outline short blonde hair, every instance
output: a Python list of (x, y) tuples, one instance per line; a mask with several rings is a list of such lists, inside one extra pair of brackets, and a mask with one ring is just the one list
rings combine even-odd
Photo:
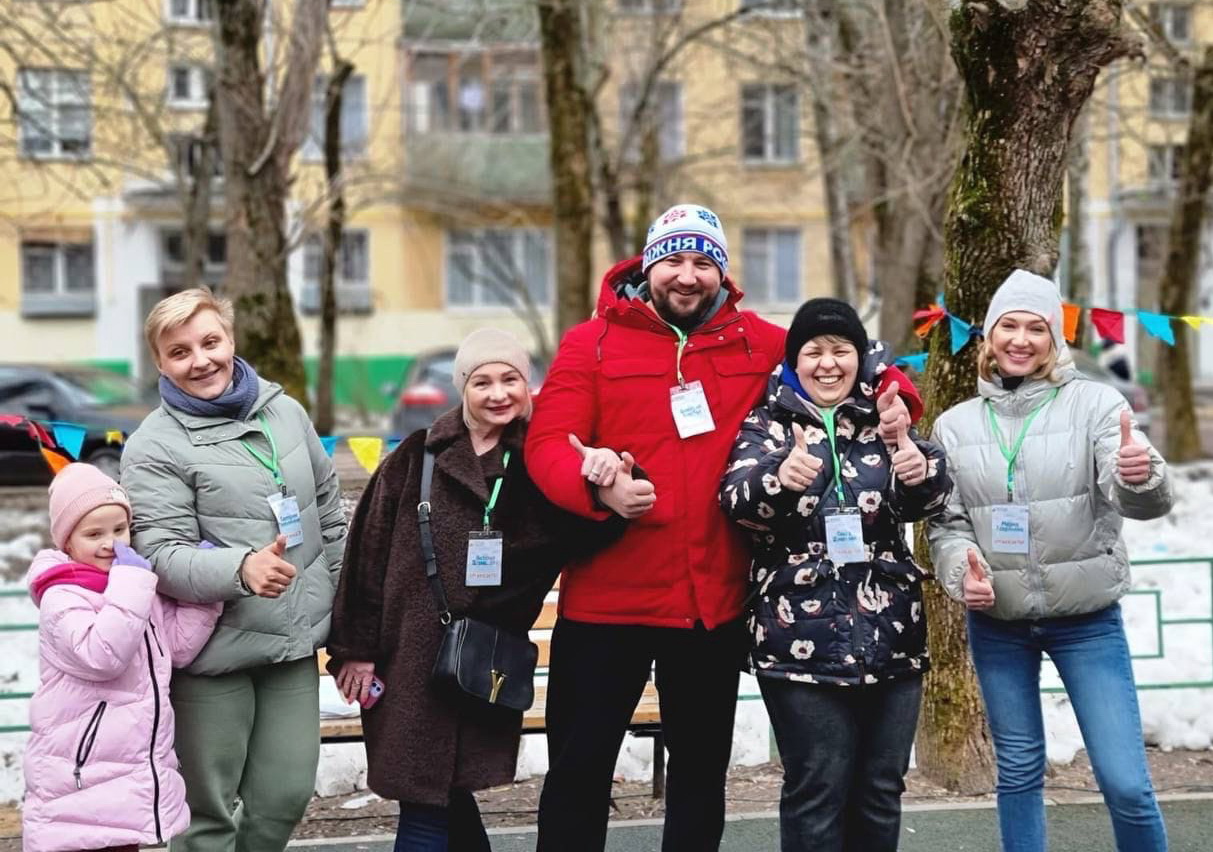
[[(997, 363), (993, 348), (986, 337), (979, 342), (977, 353), (977, 368), (979, 376), (987, 382), (993, 382), (997, 369)], [(1050, 335), (1049, 350), (1044, 362), (1028, 377), (1034, 379), (1044, 379), (1056, 383), (1060, 378), (1057, 369), (1059, 354)]]
[(183, 325), (201, 311), (211, 310), (216, 313), (222, 327), (229, 337), (234, 340), (234, 309), (230, 300), (218, 297), (207, 287), (198, 287), (185, 290), (163, 299), (155, 305), (146, 318), (144, 325), (144, 336), (155, 363), (159, 364), (158, 342), (163, 334)]

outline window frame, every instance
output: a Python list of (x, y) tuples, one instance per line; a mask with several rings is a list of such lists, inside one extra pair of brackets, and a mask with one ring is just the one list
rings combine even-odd
[(744, 14), (754, 17), (779, 18), (795, 19), (803, 16), (803, 10), (795, 4), (795, 0), (739, 0), (739, 10)]
[[(215, 7), (215, 0), (183, 0), (189, 9), (185, 15), (177, 15), (173, 8), (175, 0), (164, 0), (163, 14), (165, 22), (173, 26), (184, 27), (211, 28), (218, 18)], [(206, 15), (202, 14), (206, 9)]]
[[(1151, 2), (1146, 11), (1149, 21), (1158, 27), (1165, 38), (1175, 46), (1191, 46), (1193, 38), (1194, 5), (1190, 3), (1168, 2)], [(1175, 19), (1178, 11), (1182, 11), (1185, 17), (1186, 35), (1178, 38), (1175, 34)]]
[(684, 0), (618, 0), (617, 11), (623, 15), (672, 15), (681, 13), (684, 8)]
[[(17, 108), (15, 117), (18, 124), (18, 152), (22, 159), (45, 161), (89, 161), (94, 155), (94, 123), (91, 75), (88, 70), (59, 67), (20, 67), (17, 73)], [(63, 108), (78, 108), (86, 118), (87, 128), (80, 148), (76, 150), (65, 149), (62, 129), (67, 122), (62, 113)], [(48, 140), (49, 150), (31, 150), (28, 145), (31, 139), (44, 139)], [(75, 101), (66, 100), (62, 94), (74, 87), (83, 94)], [(41, 85), (45, 91), (41, 92), (29, 84), (41, 75), (48, 75)], [(27, 132), (27, 121), (32, 122), (33, 133)], [(43, 99), (49, 91), (49, 99)]]
[[(1151, 118), (1163, 120), (1176, 120), (1189, 118), (1193, 107), (1193, 93), (1191, 84), (1181, 76), (1163, 73), (1150, 75), (1147, 84), (1147, 111)], [(1165, 99), (1167, 102), (1164, 109), (1156, 108), (1154, 93), (1156, 83), (1166, 84), (1167, 91)], [(1176, 91), (1183, 91), (1183, 104), (1181, 109), (1176, 109)]]
[[(83, 242), (23, 239), (19, 243), (21, 315), (27, 318), (52, 317), (91, 317), (95, 315), (97, 286), (96, 275), (96, 245), (94, 241)], [(27, 287), (31, 249), (49, 255), (51, 261), (52, 287), (50, 291), (30, 292)], [(69, 249), (87, 249), (89, 280), (87, 289), (74, 289), (69, 287)]]
[[(371, 119), (367, 76), (363, 74), (351, 74), (343, 84), (342, 113), (340, 120), (343, 125), (341, 158), (343, 162), (351, 162), (365, 159), (369, 156)], [(300, 148), (300, 156), (303, 161), (311, 163), (324, 162), (324, 119), (325, 97), (329, 74), (316, 74), (311, 99), (308, 131)], [(354, 85), (361, 86), (360, 111), (357, 116), (360, 124), (361, 137), (356, 147), (352, 145), (344, 129), (347, 105), (354, 102), (347, 96)]]
[[(753, 269), (751, 252), (757, 237), (762, 236), (765, 268), (764, 272), (767, 289), (765, 297), (758, 297), (753, 290), (744, 289), (747, 307), (771, 310), (793, 309), (803, 301), (805, 278), (804, 247), (804, 228), (796, 225), (763, 225), (745, 227), (742, 232), (742, 267), (747, 284), (758, 279), (757, 270)], [(780, 235), (791, 236), (794, 242), (795, 278), (795, 291), (785, 299), (777, 290), (780, 279), (778, 241)]]
[[(207, 93), (209, 86), (209, 78), (213, 72), (205, 64), (190, 62), (173, 62), (167, 67), (166, 96), (166, 104), (171, 108), (177, 110), (205, 110), (209, 107)], [(184, 98), (176, 98), (174, 75), (178, 72), (185, 72), (188, 76), (189, 97)]]
[[(338, 314), (365, 314), (373, 312), (373, 304), (370, 244), (370, 229), (352, 227), (343, 229), (341, 246), (338, 254), (334, 280)], [(320, 314), (320, 279), (323, 261), (323, 234), (311, 234), (302, 242), (303, 264), (302, 286), (299, 307), (304, 316), (315, 316)], [(364, 274), (363, 278), (347, 278), (344, 273), (348, 260), (346, 247), (356, 239), (360, 239)], [(309, 267), (315, 262), (316, 274), (313, 278), (309, 273)], [(314, 251), (316, 255), (314, 260), (310, 256)]]
[[(748, 166), (785, 166), (798, 164), (801, 160), (800, 132), (801, 122), (801, 106), (799, 93), (795, 85), (780, 83), (748, 82), (741, 85), (739, 117), (740, 123), (740, 150), (742, 162)], [(749, 93), (761, 92), (762, 124), (762, 154), (757, 156), (749, 154), (748, 147), (746, 113)], [(793, 124), (791, 143), (792, 151), (788, 157), (778, 155), (780, 122), (779, 107), (782, 94), (790, 93)]]
[[(659, 130), (659, 161), (664, 164), (677, 162), (687, 157), (686, 112), (683, 85), (679, 80), (660, 79), (654, 83), (655, 95), (654, 107), (657, 111), (657, 120), (661, 122), (661, 111), (668, 106), (663, 101), (661, 91), (673, 92), (673, 109), (676, 119), (672, 133), (677, 134), (670, 146), (674, 151), (667, 151), (666, 135)], [(619, 134), (624, 133), (624, 119), (632, 113), (641, 84), (628, 81), (619, 87)], [(622, 161), (634, 165), (640, 161), (639, 140), (635, 135), (635, 127), (627, 138), (623, 140)]]
[[(555, 264), (553, 234), (550, 227), (524, 226), (520, 227), (487, 227), (451, 228), (444, 231), (443, 262), (443, 304), (445, 309), (469, 313), (498, 313), (526, 308), (525, 304), (511, 292), (512, 301), (489, 302), (481, 296), (488, 288), (482, 282), (483, 246), (492, 236), (509, 235), (512, 241), (510, 263), (524, 274), (527, 261), (525, 255), (527, 238), (541, 239), (544, 253), (543, 299), (533, 299), (535, 308), (540, 311), (552, 310), (555, 305)], [(452, 259), (457, 235), (465, 245), (469, 245), (476, 250), (472, 258), (474, 267), (469, 277), (471, 301), (452, 301), (452, 287), (454, 279)]]

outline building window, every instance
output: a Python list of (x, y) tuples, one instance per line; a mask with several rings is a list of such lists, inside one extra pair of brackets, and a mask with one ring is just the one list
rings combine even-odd
[[(338, 311), (344, 313), (368, 313), (372, 307), (369, 270), (369, 233), (364, 230), (344, 230), (341, 245), (337, 258), (334, 285)], [(318, 314), (321, 308), (320, 289), (323, 267), (323, 236), (314, 234), (304, 242), (304, 283), (299, 307), (303, 313), (310, 315)]]
[(516, 229), (499, 228), (475, 230), (453, 230), (447, 233), (447, 305), (455, 307), (502, 307), (530, 303), (537, 307), (550, 306), (552, 296), (552, 278), (550, 236), (546, 230), (520, 228)]
[(799, 148), (799, 101), (795, 85), (750, 84), (742, 86), (742, 149), (744, 159), (749, 162), (788, 163), (797, 161)]
[(743, 231), (743, 266), (745, 282), (746, 305), (793, 306), (801, 300), (802, 288), (801, 262), (802, 258), (802, 237), (799, 229), (783, 228), (750, 228)]
[[(340, 115), (342, 159), (357, 158), (365, 155), (368, 135), (368, 120), (365, 76), (352, 74), (346, 81), (342, 88), (341, 117)], [(319, 159), (323, 157), (325, 133), (325, 104), (328, 76), (320, 75), (316, 80), (313, 92), (311, 126), (303, 147), (303, 156), (308, 159)]]
[(428, 52), (414, 54), (411, 59), (408, 104), (409, 127), (415, 133), (435, 133), (442, 132), (510, 134), (537, 134), (545, 131), (546, 123), (543, 109), (539, 57), (535, 50), (500, 50), (457, 54)]
[[(683, 115), (680, 83), (658, 80), (650, 93), (649, 109), (652, 121), (658, 134), (660, 159), (667, 162), (682, 158), (684, 150)], [(645, 122), (642, 116), (638, 125), (635, 112), (641, 89), (638, 84), (627, 84), (620, 88), (620, 132), (626, 135), (624, 152), (626, 161), (637, 162), (640, 158), (641, 136)]]
[[(175, 134), (170, 136), (174, 159), (174, 167), (178, 174), (197, 179), (203, 156), (205, 143), (201, 137), (182, 134)], [(212, 144), (209, 151), (210, 157), (211, 177), (216, 178), (222, 177), (223, 168), (221, 153), (216, 145)]]
[(21, 150), (28, 157), (56, 157), (85, 158), (91, 153), (91, 131), (92, 119), (90, 79), (87, 72), (56, 69), (21, 69), (18, 78)]
[(22, 269), (21, 274), (22, 316), (90, 316), (94, 313), (95, 288), (93, 243), (23, 242), (21, 248)]
[(650, 14), (667, 14), (679, 12), (682, 7), (682, 0), (619, 0), (619, 9), (624, 12)]
[(1192, 6), (1187, 4), (1171, 3), (1150, 3), (1149, 8), (1149, 19), (1171, 43), (1181, 45), (1189, 43), (1191, 39)]
[(1172, 144), (1168, 145), (1150, 145), (1148, 149), (1148, 179), (1151, 184), (1162, 184), (1172, 182), (1178, 182), (1182, 176), (1184, 145)]
[(1162, 118), (1175, 118), (1188, 116), (1191, 110), (1192, 91), (1190, 83), (1181, 77), (1163, 76), (1151, 76), (1149, 83), (1149, 111), (1152, 116)]
[[(181, 269), (186, 262), (184, 233), (179, 229), (162, 230), (162, 260), (165, 267), (171, 269)], [(209, 231), (208, 235), (204, 267), (209, 271), (222, 272), (226, 266), (226, 235), (220, 231)]]
[(774, 17), (799, 17), (801, 12), (800, 0), (741, 0), (740, 8), (744, 11), (758, 15), (766, 15)]
[(212, 81), (212, 73), (209, 68), (199, 65), (173, 65), (168, 69), (167, 100), (170, 106), (189, 109), (206, 109), (208, 105), (208, 95)]
[(167, 0), (166, 17), (170, 22), (182, 24), (208, 25), (215, 20), (213, 0)]

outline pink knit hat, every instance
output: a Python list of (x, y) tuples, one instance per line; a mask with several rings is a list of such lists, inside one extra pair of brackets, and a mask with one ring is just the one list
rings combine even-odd
[(92, 465), (83, 463), (72, 463), (63, 468), (53, 479), (49, 489), (49, 508), (52, 542), (57, 549), (63, 550), (67, 540), (81, 519), (95, 508), (105, 505), (119, 505), (127, 512), (128, 521), (131, 517), (131, 507), (126, 493), (114, 480)]

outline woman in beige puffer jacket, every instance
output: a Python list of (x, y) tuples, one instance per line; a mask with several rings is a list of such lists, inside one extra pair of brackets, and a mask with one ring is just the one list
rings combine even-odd
[(1133, 425), (1127, 404), (1115, 389), (1079, 376), (1062, 335), (1062, 303), (1053, 281), (1016, 269), (995, 293), (986, 316), (979, 362), (978, 397), (955, 406), (937, 419), (932, 436), (946, 451), (955, 487), (945, 512), (930, 521), (929, 534), (936, 573), (949, 595), (969, 607), (969, 640), (993, 736), (998, 767), (998, 809), (1004, 851), (1042, 852), (1045, 848), (1043, 793), (1045, 742), (1039, 689), (1041, 658), (1047, 653), (1058, 669), (1078, 719), (1097, 780), (1111, 815), (1118, 850), (1166, 850), (1166, 835), (1146, 764), (1135, 684), (1118, 600), (1130, 589), (1129, 560), (1121, 534), (1122, 517), (1146, 520), (1167, 514), (1173, 501), (1166, 462)]

